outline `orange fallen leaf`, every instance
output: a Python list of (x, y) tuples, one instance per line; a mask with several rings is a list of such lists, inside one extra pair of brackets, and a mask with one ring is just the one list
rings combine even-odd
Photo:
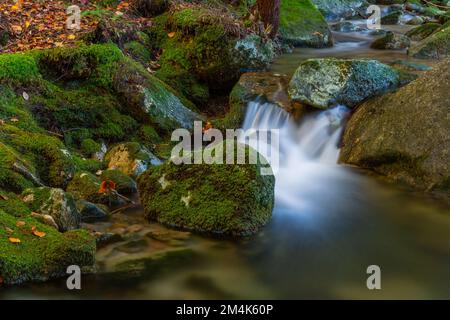
[(171, 38), (173, 38), (176, 34), (176, 32), (170, 32), (169, 34), (168, 32), (168, 37)]
[(9, 240), (10, 242), (14, 244), (18, 244), (21, 243), (21, 240), (17, 238), (10, 237)]
[(102, 181), (98, 192), (100, 193), (104, 193), (109, 192), (116, 189), (116, 184), (112, 181)]
[(47, 233), (43, 232), (40, 231), (35, 230), (32, 232), (33, 234), (34, 235), (41, 238), (45, 236), (46, 234)]
[(73, 40), (77, 37), (76, 36), (72, 34), (68, 36), (67, 39), (69, 40)]
[(24, 221), (20, 221), (20, 220), (16, 222), (16, 226), (19, 227), (23, 226), (27, 223)]
[(19, 119), (17, 117), (13, 117), (9, 120), (14, 123), (19, 122)]

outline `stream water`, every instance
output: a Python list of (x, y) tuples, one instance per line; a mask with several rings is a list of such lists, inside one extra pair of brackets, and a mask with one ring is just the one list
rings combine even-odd
[[(254, 102), (249, 105), (243, 128), (280, 129), (280, 168), (276, 176), (276, 204), (271, 221), (261, 232), (252, 238), (239, 241), (215, 240), (183, 232), (169, 230), (157, 224), (145, 222), (139, 207), (114, 215), (111, 221), (86, 226), (99, 231), (112, 231), (124, 235), (125, 240), (107, 246), (97, 251), (98, 273), (83, 277), (81, 291), (67, 291), (64, 279), (40, 284), (32, 284), (0, 290), (0, 298), (69, 298), (208, 299), (223, 298), (268, 299), (323, 298), (327, 299), (346, 298), (357, 299), (402, 298), (424, 299), (450, 297), (450, 220), (449, 209), (411, 190), (388, 184), (359, 170), (337, 165), (339, 140), (349, 112), (343, 105), (329, 110), (312, 114), (298, 123), (282, 110), (273, 105)], [(407, 58), (404, 51), (376, 51), (369, 49), (370, 36), (365, 33), (336, 34), (337, 45), (329, 49), (297, 49), (291, 54), (283, 56), (272, 66), (275, 72), (293, 73), (301, 60), (313, 57), (370, 57), (386, 62)], [(121, 262), (139, 258), (153, 263), (144, 263), (142, 270), (134, 274), (107, 273)], [(377, 265), (381, 267), (382, 290), (368, 290), (366, 286), (368, 265)], [(151, 258), (168, 252), (174, 254), (158, 259)]]

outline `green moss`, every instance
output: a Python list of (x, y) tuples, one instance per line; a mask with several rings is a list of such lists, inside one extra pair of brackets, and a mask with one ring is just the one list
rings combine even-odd
[[(4, 280), (4, 284), (16, 284), (28, 281), (43, 281), (51, 278), (60, 277), (66, 275), (66, 270), (69, 265), (89, 266), (94, 264), (95, 244), (93, 237), (89, 235), (87, 231), (82, 230), (70, 231), (62, 234), (50, 226), (45, 225), (30, 217), (23, 217), (20, 219), (26, 223), (23, 227), (16, 226), (16, 218), (0, 210), (0, 275)], [(46, 233), (45, 237), (41, 238), (34, 236), (31, 232), (31, 226), (35, 226), (38, 230)], [(22, 240), (19, 244), (13, 244), (8, 241), (9, 236)], [(11, 234), (6, 230), (12, 230)]]
[(88, 172), (80, 172), (76, 174), (67, 187), (67, 192), (72, 193), (76, 200), (82, 199), (94, 203), (103, 203), (107, 202), (105, 195), (100, 193), (99, 192), (101, 181), (98, 177)]
[[(270, 217), (273, 206), (273, 200), (274, 176), (264, 176), (260, 174), (261, 164), (249, 165), (205, 164), (189, 165), (185, 164), (176, 165), (169, 161), (160, 166), (153, 167), (142, 174), (138, 179), (138, 187), (145, 213), (148, 218), (173, 227), (183, 228), (209, 234), (233, 236), (240, 236), (252, 234), (265, 224)], [(247, 158), (250, 149), (245, 147)]]
[(104, 170), (101, 175), (100, 179), (103, 181), (113, 181), (116, 185), (116, 190), (121, 194), (131, 194), (136, 192), (137, 191), (137, 187), (135, 181), (131, 178), (119, 170)]
[(16, 151), (12, 148), (0, 142), (0, 188), (7, 190), (13, 191), (20, 192), (24, 189), (33, 186), (33, 183), (15, 169), (15, 164), (17, 164), (24, 168), (31, 173), (35, 172), (35, 168), (26, 160), (20, 157)]
[(86, 171), (92, 173), (94, 173), (103, 168), (103, 163), (100, 161), (93, 159), (86, 159), (74, 154), (72, 157), (75, 167), (77, 172), (82, 171)]
[(29, 215), (31, 211), (28, 206), (24, 203), (20, 197), (14, 193), (0, 190), (0, 211), (4, 211), (4, 212), (16, 217), (23, 217)]
[(134, 58), (139, 61), (143, 63), (147, 63), (151, 61), (152, 56), (150, 51), (146, 48), (146, 46), (141, 43), (137, 41), (132, 41), (127, 43), (123, 46), (127, 53), (128, 53)]
[(409, 31), (406, 35), (415, 41), (419, 41), (424, 39), (430, 35), (441, 27), (441, 25), (436, 23), (426, 23)]
[(35, 60), (31, 57), (25, 54), (4, 54), (0, 55), (0, 83), (13, 83), (13, 84), (29, 82), (29, 81), (38, 79), (40, 75)]
[(416, 58), (427, 58), (440, 59), (446, 57), (450, 55), (450, 27), (446, 27), (448, 28), (438, 30), (430, 36), (426, 38), (417, 44), (411, 47), (408, 53), (412, 56)]
[(83, 153), (84, 154), (89, 157), (101, 150), (101, 145), (91, 139), (85, 139), (81, 144), (81, 150)]
[(151, 149), (155, 146), (154, 145), (162, 142), (162, 139), (153, 127), (148, 125), (142, 125), (138, 130), (136, 136), (136, 140), (141, 143), (147, 147)]

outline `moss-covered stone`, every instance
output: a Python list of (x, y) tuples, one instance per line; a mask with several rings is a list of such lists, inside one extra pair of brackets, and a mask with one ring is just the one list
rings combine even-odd
[[(30, 217), (22, 217), (20, 220), (25, 222), (25, 226), (16, 226), (17, 219), (1, 210), (0, 211), (0, 274), (5, 284), (9, 285), (18, 284), (29, 281), (44, 281), (51, 278), (61, 277), (66, 275), (67, 267), (71, 265), (86, 266), (92, 266), (95, 261), (95, 240), (86, 231), (82, 230), (70, 231), (62, 234), (53, 228), (41, 223)], [(39, 231), (45, 232), (45, 236), (40, 238), (32, 234), (31, 229), (34, 225)], [(9, 236), (22, 240), (19, 244), (13, 244), (8, 241)]]
[(419, 58), (424, 58), (441, 59), (450, 56), (450, 26), (444, 29), (439, 30), (434, 33), (420, 42), (410, 48), (409, 53), (412, 57)]
[(76, 200), (85, 200), (94, 203), (99, 203), (109, 205), (119, 204), (123, 203), (117, 196), (107, 193), (100, 193), (101, 180), (96, 176), (90, 173), (86, 172), (80, 172), (76, 174), (67, 187), (67, 192), (69, 192), (73, 195)]
[(406, 34), (411, 40), (416, 41), (420, 41), (428, 37), (429, 36), (441, 27), (441, 25), (437, 23), (426, 23), (407, 32)]
[(323, 16), (314, 4), (309, 0), (282, 0), (280, 7), (280, 33), (283, 40), (296, 46), (319, 47), (328, 47), (333, 45), (331, 32)]
[(42, 214), (49, 215), (52, 217), (58, 226), (59, 230), (62, 232), (79, 228), (80, 224), (80, 215), (76, 207), (75, 202), (71, 194), (65, 192), (61, 189), (45, 187), (41, 187), (39, 188), (30, 188), (25, 190), (22, 194), (22, 199), (32, 211)]
[(105, 210), (99, 206), (85, 200), (77, 200), (76, 203), (77, 210), (80, 212), (82, 222), (92, 222), (104, 220), (108, 218), (108, 215), (107, 210)]
[(390, 67), (375, 60), (343, 60), (331, 58), (329, 59), (310, 59), (300, 64), (291, 80), (289, 88), (289, 94), (293, 101), (304, 103), (319, 108), (324, 109), (337, 104), (342, 104), (351, 108), (368, 98), (395, 88), (399, 85), (400, 78), (398, 72)]
[(137, 186), (135, 181), (127, 175), (121, 171), (116, 169), (110, 170), (104, 170), (99, 178), (103, 181), (113, 181), (116, 185), (116, 190), (121, 194), (132, 194), (137, 192)]
[[(274, 200), (274, 175), (261, 175), (261, 162), (257, 164), (197, 164), (193, 165), (185, 164), (177, 165), (169, 161), (160, 166), (153, 167), (141, 175), (138, 179), (138, 188), (146, 217), (172, 227), (176, 227), (219, 236), (246, 236), (256, 232), (267, 223), (271, 216)], [(214, 151), (219, 154), (225, 150), (225, 142)], [(250, 148), (246, 145), (243, 150), (249, 156)], [(236, 156), (236, 145), (234, 151)]]
[(397, 10), (392, 12), (391, 12), (381, 18), (381, 24), (384, 25), (395, 25), (399, 23), (400, 18), (403, 14), (403, 12), (399, 10)]
[(387, 32), (384, 36), (376, 40), (371, 44), (371, 48), (376, 49), (400, 50), (402, 50), (408, 48), (411, 44), (410, 40), (407, 36), (399, 34), (392, 32)]
[(448, 159), (450, 142), (448, 132), (449, 121), (448, 116), (450, 96), (448, 89), (450, 85), (450, 60), (446, 59), (420, 78), (401, 88), (394, 93), (385, 95), (366, 102), (360, 106), (350, 119), (343, 138), (343, 145), (340, 156), (340, 161), (365, 168), (369, 168), (394, 180), (409, 184), (420, 190), (429, 191), (433, 190), (447, 193), (446, 197), (448, 201), (448, 189), (445, 185), (449, 178), (450, 168)]

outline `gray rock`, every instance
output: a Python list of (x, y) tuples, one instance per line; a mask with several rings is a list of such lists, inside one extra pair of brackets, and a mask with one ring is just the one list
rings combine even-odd
[(104, 220), (108, 218), (108, 213), (102, 208), (90, 202), (83, 200), (79, 200), (76, 202), (76, 206), (81, 215), (81, 218), (82, 222), (91, 222), (95, 221)]

